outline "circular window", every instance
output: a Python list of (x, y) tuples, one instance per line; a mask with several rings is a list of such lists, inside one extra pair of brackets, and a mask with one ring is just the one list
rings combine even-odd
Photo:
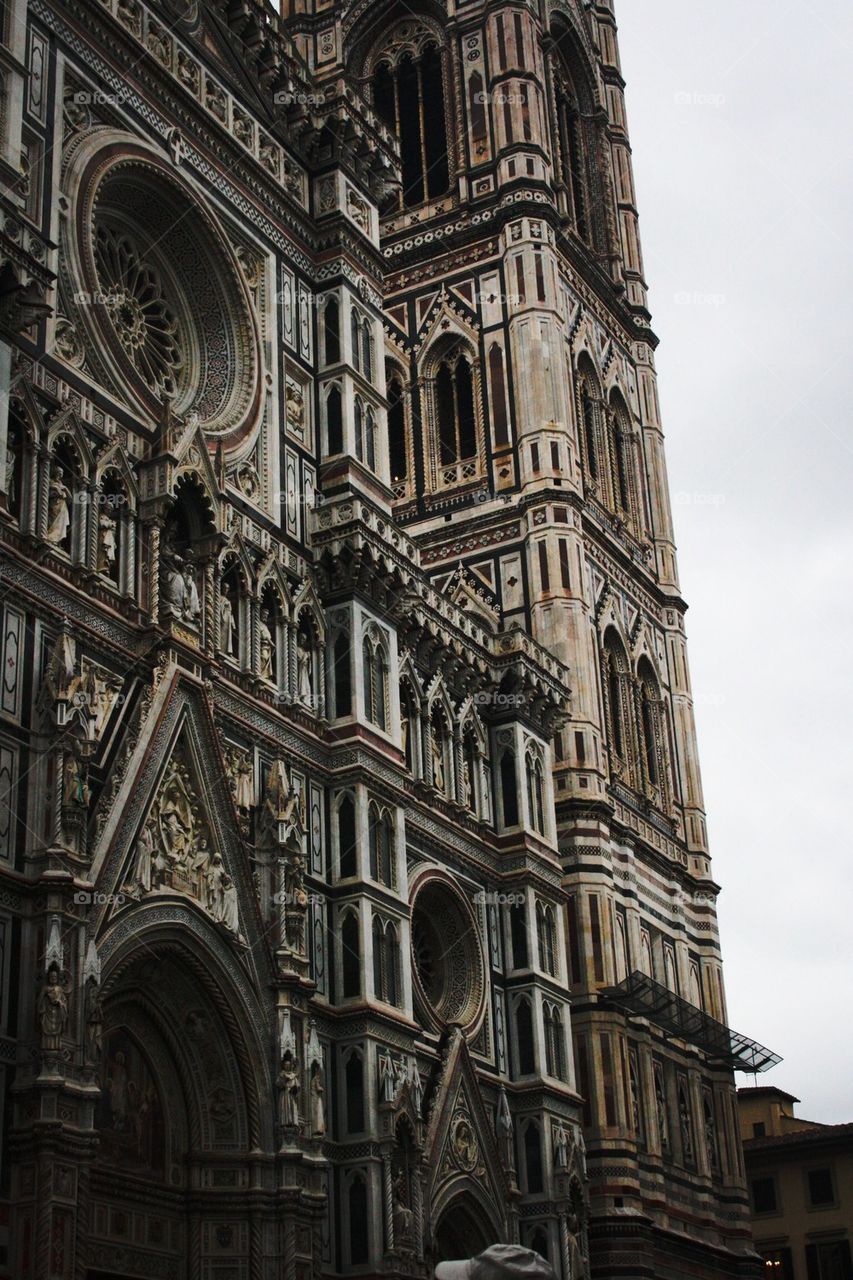
[(437, 878), (429, 878), (416, 893), (413, 905), (412, 922), (413, 969), (416, 991), (425, 1010), (440, 1025), (451, 1023), (471, 1028), (481, 1014), (485, 995), (484, 968), (477, 924), (474, 915), (463, 896), (445, 881)]
[(84, 329), (101, 364), (126, 395), (157, 420), (167, 398), (178, 416), (196, 415), (203, 428), (236, 444), (257, 424), (261, 399), (261, 345), (253, 307), (236, 255), (203, 201), (162, 157), (135, 141), (105, 146), (94, 139), (76, 154), (66, 187), (74, 193), (73, 235), (69, 237), (67, 256), (77, 323)]

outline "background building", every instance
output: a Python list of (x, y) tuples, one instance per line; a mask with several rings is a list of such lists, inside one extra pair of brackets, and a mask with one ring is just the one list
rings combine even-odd
[(849, 1280), (853, 1275), (850, 1246), (853, 1239), (853, 1124), (825, 1125), (797, 1118), (794, 1114), (795, 1097), (774, 1087), (740, 1088), (738, 1102), (756, 1248), (764, 1260), (765, 1276), (788, 1280)]
[(238, 1280), (340, 1273), (423, 1275), (434, 1262), (516, 1238), (550, 1256), (562, 1276), (734, 1276), (754, 1272), (731, 1067), (763, 1068), (774, 1057), (728, 1030), (678, 586), (613, 11), (605, 4), (294, 5), (279, 15), (257, 0), (9, 0), (3, 10), (2, 402), (2, 845), (4, 1173), (9, 1222), (6, 1273), (20, 1280), (89, 1275)]

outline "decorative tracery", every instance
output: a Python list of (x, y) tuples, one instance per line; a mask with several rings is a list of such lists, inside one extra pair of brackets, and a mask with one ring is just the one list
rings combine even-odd
[(402, 165), (402, 186), (399, 198), (400, 207), (412, 207), (444, 195), (451, 185), (445, 113), (445, 75), (442, 51), (436, 38), (417, 22), (406, 20), (394, 28), (376, 59), (371, 79), (374, 108), (399, 141)]

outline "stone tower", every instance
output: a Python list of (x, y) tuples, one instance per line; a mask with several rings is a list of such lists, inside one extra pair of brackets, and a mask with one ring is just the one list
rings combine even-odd
[(345, 1274), (427, 1277), (436, 1261), (516, 1240), (548, 1256), (560, 1276), (736, 1276), (752, 1267), (731, 1071), (768, 1065), (773, 1056), (727, 1030), (662, 446), (612, 7), (606, 3), (293, 4), (278, 12), (263, 0), (8, 0), (0, 29), (2, 221), (0, 233), (0, 658), (0, 1072), (2, 1079), (0, 1277), (298, 1280)]

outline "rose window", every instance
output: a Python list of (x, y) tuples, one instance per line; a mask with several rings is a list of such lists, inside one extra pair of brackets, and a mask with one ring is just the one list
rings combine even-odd
[(185, 363), (181, 352), (187, 341), (181, 334), (177, 316), (166, 300), (163, 285), (155, 269), (144, 261), (130, 237), (101, 224), (96, 230), (95, 261), (104, 302), (114, 329), (126, 353), (145, 382), (156, 394), (174, 396), (177, 384), (177, 376)]
[(223, 226), (202, 195), (164, 156), (135, 138), (105, 146), (95, 134), (77, 149), (65, 181), (74, 201), (63, 261), (68, 294), (75, 302), (74, 324), (86, 341), (93, 369), (128, 403), (152, 423), (161, 420), (168, 400), (173, 417), (196, 417), (203, 429), (236, 446), (260, 421), (263, 379), (260, 330), (245, 276)]
[(484, 968), (477, 922), (464, 898), (445, 881), (431, 877), (415, 895), (412, 918), (412, 948), (415, 989), (429, 1018), (439, 1024), (457, 1023), (469, 1028), (480, 1016), (484, 999)]

